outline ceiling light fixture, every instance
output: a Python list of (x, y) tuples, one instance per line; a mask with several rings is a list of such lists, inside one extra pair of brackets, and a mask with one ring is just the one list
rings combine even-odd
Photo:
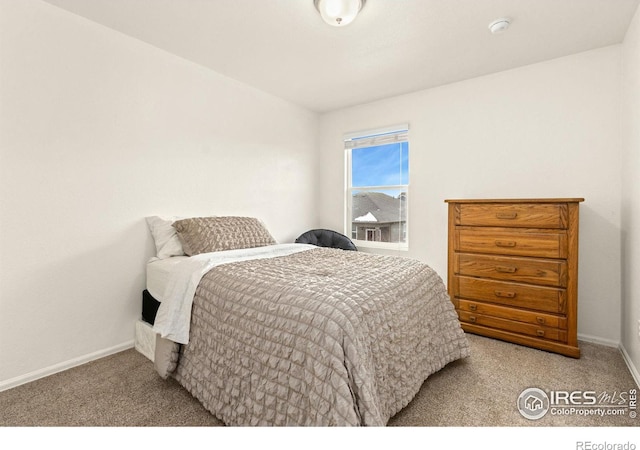
[(496, 19), (496, 20), (489, 24), (489, 30), (494, 34), (501, 33), (505, 31), (506, 31), (510, 24), (510, 19), (506, 18), (499, 18), (501, 19)]
[(366, 0), (314, 0), (314, 4), (323, 19), (327, 24), (338, 27), (347, 25), (353, 21), (364, 5)]

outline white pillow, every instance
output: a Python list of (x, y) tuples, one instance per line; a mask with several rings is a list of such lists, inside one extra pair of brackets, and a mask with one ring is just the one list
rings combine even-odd
[(158, 258), (163, 259), (175, 256), (181, 256), (185, 255), (182, 245), (176, 232), (172, 225), (174, 221), (182, 219), (178, 217), (165, 218), (157, 216), (145, 217), (154, 240)]

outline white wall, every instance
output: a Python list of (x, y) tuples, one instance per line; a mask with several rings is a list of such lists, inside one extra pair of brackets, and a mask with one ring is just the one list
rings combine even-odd
[(614, 345), (620, 342), (621, 285), (620, 276), (620, 209), (621, 181), (620, 95), (621, 63), (620, 46), (613, 46), (568, 57), (321, 115), (320, 130), (320, 149), (322, 156), (320, 218), (324, 227), (343, 229), (344, 158), (341, 139), (343, 133), (406, 122), (410, 123), (410, 251), (404, 254), (426, 261), (445, 278), (447, 269), (447, 198), (585, 197), (581, 209), (579, 271), (579, 335)]
[(177, 215), (244, 214), (260, 217), (279, 241), (291, 241), (316, 221), (315, 181), (317, 115), (38, 0), (0, 1), (0, 137), (0, 389), (41, 373), (132, 344), (135, 320), (140, 316), (141, 292), (145, 284), (145, 263), (155, 250), (143, 217), (156, 214)]
[[(623, 169), (622, 200), (622, 283), (623, 287), (622, 304), (622, 342), (625, 350), (636, 369), (640, 371), (640, 324), (640, 203), (640, 9), (638, 9), (627, 33), (623, 45), (623, 134), (624, 140), (622, 165)], [(636, 380), (640, 379), (640, 374), (636, 373)]]

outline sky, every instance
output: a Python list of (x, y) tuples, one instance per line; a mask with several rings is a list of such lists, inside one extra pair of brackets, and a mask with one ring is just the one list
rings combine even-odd
[(401, 185), (408, 184), (409, 180), (408, 163), (408, 142), (401, 142), (371, 147), (357, 148), (352, 150), (351, 160), (352, 162), (352, 187), (378, 186), (391, 185)]

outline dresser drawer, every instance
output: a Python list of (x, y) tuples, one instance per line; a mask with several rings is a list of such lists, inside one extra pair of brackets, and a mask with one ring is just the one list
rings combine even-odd
[(508, 320), (553, 328), (567, 329), (566, 317), (538, 312), (530, 311), (480, 302), (464, 300), (458, 300), (457, 307), (460, 311), (465, 311), (471, 314), (479, 314), (491, 316)]
[(567, 228), (568, 212), (565, 204), (483, 204), (460, 204), (458, 212), (457, 225), (504, 227), (542, 228), (563, 229)]
[(555, 313), (564, 313), (566, 292), (564, 289), (529, 285), (459, 276), (454, 276), (453, 281), (453, 295), (460, 299), (485, 301), (497, 304), (512, 306), (533, 310)]
[(566, 287), (567, 277), (567, 261), (561, 260), (537, 259), (462, 253), (455, 253), (454, 258), (454, 269), (456, 274), (468, 276), (488, 278), (500, 280), (529, 283), (549, 286)]
[(485, 253), (501, 255), (528, 256), (546, 258), (567, 258), (567, 234), (562, 231), (555, 231), (545, 232), (541, 230), (531, 231), (527, 230), (492, 228), (477, 228), (457, 227), (456, 232), (456, 250), (460, 252), (475, 253)]
[(459, 319), (464, 323), (486, 326), (494, 329), (503, 330), (555, 341), (566, 342), (568, 333), (564, 330), (529, 324), (515, 322), (508, 320), (480, 314), (475, 314), (464, 311), (458, 311)]

